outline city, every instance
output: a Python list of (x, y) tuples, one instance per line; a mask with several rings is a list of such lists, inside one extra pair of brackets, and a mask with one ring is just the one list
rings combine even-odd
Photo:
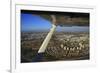
[[(48, 61), (63, 60), (82, 60), (89, 59), (89, 33), (87, 32), (55, 32), (52, 37), (50, 41), (44, 54), (44, 57), (43, 61)], [(37, 53), (40, 47), (48, 32), (22, 32), (21, 35), (22, 33), (21, 40), (21, 61), (24, 62), (32, 62), (32, 60)]]

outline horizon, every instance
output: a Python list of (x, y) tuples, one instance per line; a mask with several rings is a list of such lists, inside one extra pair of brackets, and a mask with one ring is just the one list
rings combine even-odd
[[(33, 14), (35, 15), (31, 14), (29, 14), (21, 13), (21, 29), (22, 33), (24, 31), (34, 31), (41, 32), (39, 31), (44, 32), (42, 31), (48, 32), (52, 26), (50, 21), (46, 20), (38, 15)], [(56, 32), (89, 32), (89, 26), (66, 26), (68, 27), (64, 26), (60, 27), (62, 26), (57, 26)]]

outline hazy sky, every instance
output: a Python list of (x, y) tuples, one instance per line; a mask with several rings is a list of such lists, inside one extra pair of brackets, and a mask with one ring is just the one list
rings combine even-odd
[[(38, 15), (26, 14), (21, 13), (21, 31), (49, 31), (51, 27), (51, 23), (47, 20), (46, 20), (39, 16)], [(88, 32), (89, 31), (89, 27), (87, 26), (80, 26), (66, 27), (62, 27), (58, 26), (56, 30), (56, 31), (60, 31), (73, 32)]]

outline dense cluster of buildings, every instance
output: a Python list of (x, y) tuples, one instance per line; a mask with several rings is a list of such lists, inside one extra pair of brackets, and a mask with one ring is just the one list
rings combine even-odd
[[(87, 33), (67, 33), (67, 32), (65, 33), (61, 32), (57, 33), (59, 32), (55, 33), (54, 34), (51, 39), (49, 43), (45, 52), (45, 57), (50, 57), (50, 56), (54, 57), (59, 60), (65, 60), (69, 59), (67, 60), (83, 59), (89, 59), (89, 34)], [(36, 51), (38, 51), (41, 45), (47, 34), (47, 32), (41, 32), (43, 33), (39, 32), (35, 32), (35, 33), (33, 32), (29, 33), (25, 32), (27, 33), (22, 33), (21, 40), (22, 40), (21, 43), (21, 49), (25, 50), (23, 49), (25, 49), (33, 51), (31, 52), (27, 52), (25, 55), (29, 55), (29, 53), (33, 53), (34, 55), (34, 50), (36, 55)], [(21, 52), (23, 53), (23, 51)], [(21, 54), (23, 55), (25, 54)], [(31, 55), (32, 57), (32, 54)]]

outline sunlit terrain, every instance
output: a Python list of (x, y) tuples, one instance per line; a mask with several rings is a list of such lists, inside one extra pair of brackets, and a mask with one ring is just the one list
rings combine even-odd
[[(89, 59), (89, 33), (87, 32), (55, 32), (52, 37), (50, 41), (44, 54), (43, 61), (49, 61), (64, 60), (84, 60)], [(22, 33), (21, 40), (21, 62), (32, 62), (32, 60), (36, 55), (40, 47), (48, 32), (22, 32), (21, 35)]]

